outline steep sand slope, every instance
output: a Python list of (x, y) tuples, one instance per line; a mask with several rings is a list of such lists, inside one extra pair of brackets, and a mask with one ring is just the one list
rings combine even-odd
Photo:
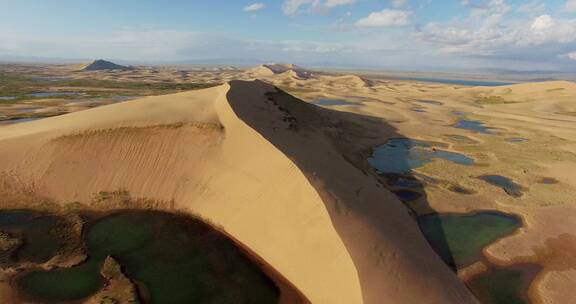
[[(135, 196), (174, 201), (175, 208), (199, 214), (222, 228), (278, 271), (313, 303), (471, 303), (475, 301), (467, 290), (435, 255), (421, 236), (415, 223), (401, 203), (379, 185), (366, 168), (364, 151), (380, 139), (377, 135), (364, 135), (370, 127), (383, 127), (363, 117), (324, 110), (302, 102), (284, 93), (276, 93), (272, 86), (256, 81), (252, 82), (235, 82), (215, 88), (126, 102), (29, 123), (0, 127), (0, 172), (8, 172), (26, 183), (36, 185), (39, 192), (63, 202), (87, 201), (95, 192), (123, 188)], [(285, 298), (284, 303), (294, 302)]]

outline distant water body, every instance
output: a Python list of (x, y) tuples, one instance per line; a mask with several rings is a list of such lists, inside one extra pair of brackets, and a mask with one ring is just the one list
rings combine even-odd
[(515, 84), (516, 83), (509, 82), (487, 81), (473, 80), (451, 79), (436, 78), (420, 77), (395, 77), (395, 79), (405, 80), (409, 80), (425, 82), (439, 83), (448, 84), (460, 85), (469, 86), (502, 86)]

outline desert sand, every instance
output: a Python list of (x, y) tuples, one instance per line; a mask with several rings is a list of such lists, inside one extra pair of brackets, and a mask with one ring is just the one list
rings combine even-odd
[[(373, 79), (356, 75), (334, 75), (287, 65), (265, 65), (249, 70), (179, 71), (174, 69), (140, 68), (130, 71), (103, 71), (69, 74), (78, 67), (52, 67), (50, 73), (68, 77), (183, 82), (190, 81), (224, 83), (218, 87), (163, 96), (147, 97), (25, 123), (0, 126), (0, 170), (62, 204), (89, 201), (95, 192), (125, 189), (135, 196), (175, 202), (172, 208), (199, 215), (222, 229), (277, 272), (306, 298), (298, 301), (317, 303), (472, 303), (477, 302), (457, 276), (437, 257), (421, 234), (411, 213), (468, 213), (492, 209), (520, 216), (524, 227), (484, 248), (485, 260), (461, 272), (461, 278), (485, 268), (484, 263), (506, 266), (521, 263), (537, 263), (543, 267), (530, 286), (530, 300), (535, 303), (563, 303), (574, 296), (570, 287), (576, 279), (574, 258), (576, 222), (576, 170), (576, 84), (562, 81), (494, 87), (473, 87), (409, 81)], [(407, 206), (389, 191), (367, 161), (373, 148), (392, 138), (404, 137), (446, 143), (446, 150), (462, 153), (475, 159), (475, 165), (466, 167), (439, 159), (414, 171), (442, 182), (425, 186), (425, 196)], [(494, 173), (509, 177), (524, 188), (522, 197), (513, 197), (475, 177)], [(490, 130), (487, 134), (453, 127), (462, 118), (483, 122)], [(320, 99), (339, 99), (350, 104), (318, 106), (310, 104)], [(472, 191), (467, 196), (449, 190), (454, 184)], [(454, 141), (452, 135), (465, 136), (466, 141)], [(555, 183), (541, 183), (543, 178), (554, 179)], [(32, 67), (14, 67), (28, 71)], [(508, 140), (521, 137), (519, 143)]]
[[(396, 302), (473, 303), (473, 297), (431, 250), (404, 206), (375, 180), (356, 153), (369, 150), (370, 145), (382, 140), (381, 136), (368, 137), (361, 132), (375, 121), (317, 108), (284, 94), (272, 95), (277, 89), (260, 81), (248, 82), (234, 81), (216, 88), (125, 102), (18, 125), (3, 126), (0, 130), (0, 169), (37, 186), (37, 192), (62, 202), (85, 201), (102, 189), (126, 189), (134, 196), (174, 201), (175, 208), (200, 215), (223, 229), (278, 271), (313, 303), (380, 303), (392, 299)], [(367, 137), (355, 146), (342, 145), (339, 137), (356, 135)], [(334, 128), (343, 123), (345, 128)]]

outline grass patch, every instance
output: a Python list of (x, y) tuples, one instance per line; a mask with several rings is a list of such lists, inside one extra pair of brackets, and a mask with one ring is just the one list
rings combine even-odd
[[(161, 95), (175, 93), (183, 91), (203, 89), (219, 85), (221, 83), (186, 83), (164, 82), (132, 82), (90, 79), (64, 79), (47, 82), (32, 78), (18, 75), (0, 72), (0, 97), (14, 97), (14, 99), (0, 99), (0, 104), (12, 104), (28, 100), (43, 99), (83, 99), (112, 97), (125, 95), (130, 96), (138, 96)], [(30, 95), (39, 92), (70, 92), (79, 94), (62, 95), (46, 97), (38, 97)]]

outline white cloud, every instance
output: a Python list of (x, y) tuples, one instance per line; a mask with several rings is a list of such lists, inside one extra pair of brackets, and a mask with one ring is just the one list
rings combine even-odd
[(567, 54), (566, 55), (567, 58), (572, 60), (576, 60), (576, 52), (572, 52)]
[(409, 21), (410, 13), (409, 11), (399, 10), (385, 9), (379, 12), (374, 12), (370, 14), (366, 17), (361, 19), (356, 22), (356, 26), (361, 27), (395, 27), (407, 25)]
[(565, 9), (570, 12), (576, 12), (576, 0), (567, 0), (565, 5)]
[(531, 14), (531, 15), (543, 13), (546, 9), (546, 4), (540, 0), (535, 0), (533, 1), (519, 6), (518, 11), (524, 13)]
[(576, 19), (569, 19), (541, 13), (532, 18), (528, 17), (543, 7), (536, 1), (531, 2), (531, 12), (527, 15), (519, 15), (503, 0), (493, 0), (483, 6), (473, 4), (469, 16), (445, 22), (432, 22), (418, 29), (416, 36), (419, 40), (432, 45), (441, 52), (468, 58), (475, 58), (489, 62), (505, 61), (536, 65), (544, 63), (554, 64), (558, 62), (558, 58), (569, 58), (565, 50), (576, 48)]
[(301, 7), (307, 7), (309, 11), (317, 11), (328, 10), (335, 7), (339, 6), (355, 4), (356, 0), (285, 0), (282, 6), (283, 13), (286, 15), (293, 16), (299, 12)]
[(354, 4), (355, 2), (355, 0), (325, 0), (323, 4), (321, 2), (320, 5), (323, 5), (327, 7), (334, 7), (344, 5)]
[(392, 6), (396, 8), (400, 8), (406, 5), (407, 5), (408, 1), (409, 0), (391, 0), (392, 4)]
[(553, 27), (554, 25), (554, 21), (550, 15), (542, 15), (534, 19), (531, 25), (531, 29), (535, 31), (542, 31), (547, 30)]
[(253, 3), (243, 8), (243, 11), (246, 12), (254, 12), (263, 9), (265, 6), (265, 4), (263, 3)]
[(286, 0), (283, 4), (282, 9), (285, 15), (295, 15), (298, 11), (301, 6), (309, 4), (313, 2), (313, 0)]

